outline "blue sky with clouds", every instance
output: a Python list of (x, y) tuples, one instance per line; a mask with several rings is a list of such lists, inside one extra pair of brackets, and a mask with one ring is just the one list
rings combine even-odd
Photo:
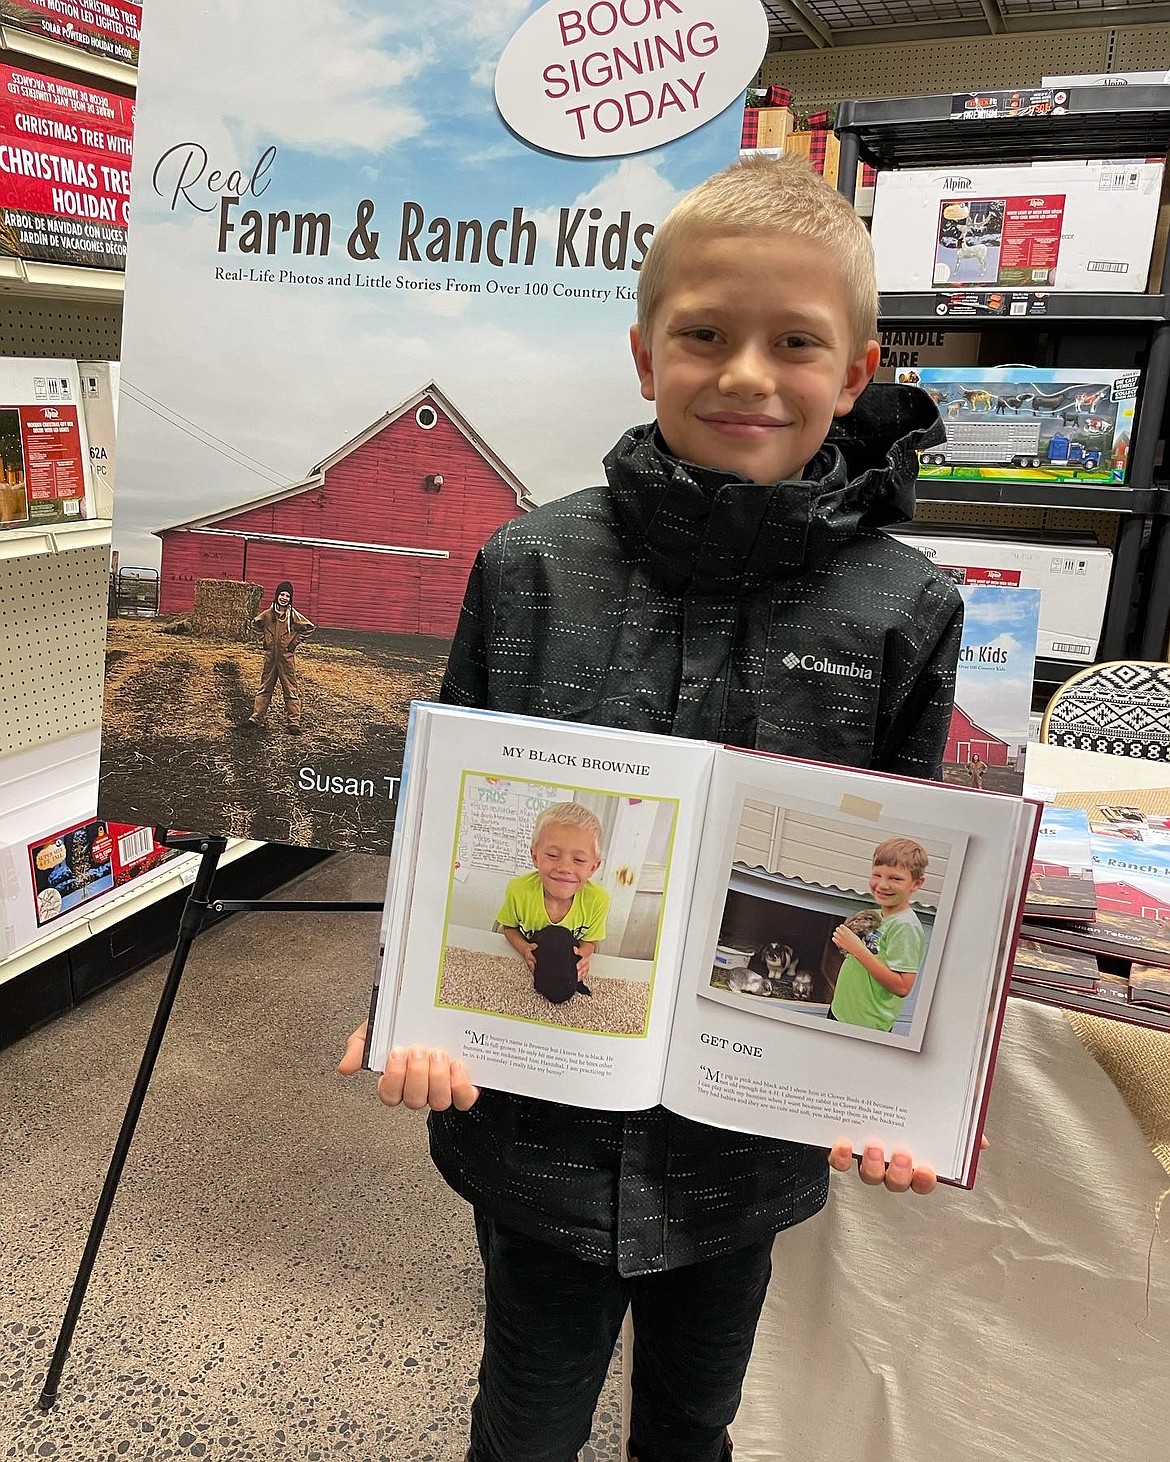
[[(635, 306), (613, 297), (614, 284), (637, 285), (634, 270), (554, 269), (552, 235), (558, 209), (599, 206), (610, 223), (629, 207), (634, 222), (657, 222), (684, 191), (736, 156), (740, 124), (738, 103), (700, 130), (664, 148), (623, 158), (582, 160), (553, 157), (517, 139), (498, 117), (492, 91), (495, 61), (518, 25), (540, 6), (525, 0), (433, 0), (425, 6), (388, 6), (381, 0), (207, 0), (197, 6), (149, 5), (144, 21), (126, 298), (115, 539), (124, 564), (157, 564), (158, 544), (148, 529), (241, 503), (304, 477), (312, 466), (433, 377), (540, 502), (596, 481), (601, 457), (625, 427), (652, 414), (639, 395), (626, 339)], [(175, 166), (158, 174), (164, 197), (151, 186), (158, 158), (183, 143), (198, 143), (214, 169), (250, 172), (266, 148), (277, 147), (259, 209), (329, 211), (335, 224), (328, 258), (294, 258), (286, 243), (277, 257), (217, 253), (218, 216), (172, 200)], [(527, 269), (398, 262), (401, 205), (409, 198), (432, 215), (490, 221), (520, 205), (541, 227), (536, 266)], [(216, 266), (437, 280), (439, 291), (229, 282), (215, 277)], [(556, 282), (611, 290), (609, 300), (461, 294), (445, 289), (447, 278), (485, 280), (490, 276), (509, 283)], [(344, 250), (361, 199), (374, 202), (381, 259), (357, 263)], [(218, 199), (197, 182), (190, 196), (215, 210)]]
[(1160, 844), (1132, 841), (1123, 838), (1093, 834), (1091, 838), (1092, 857), (1095, 876), (1106, 881), (1127, 882), (1165, 902), (1170, 902), (1170, 848)]
[(1026, 739), (1031, 700), (1040, 608), (1040, 590), (1010, 587), (974, 585), (962, 587), (965, 610), (962, 643), (964, 650), (987, 646), (1004, 650), (1008, 657), (1005, 662), (960, 660), (955, 700), (976, 724), (1012, 745)]

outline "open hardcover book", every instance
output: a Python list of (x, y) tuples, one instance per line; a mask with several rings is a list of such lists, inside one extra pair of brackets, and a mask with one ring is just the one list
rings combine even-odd
[(476, 1084), (587, 1108), (632, 1111), (661, 1103), (676, 1113), (711, 1125), (825, 1146), (842, 1137), (909, 1149), (947, 1180), (971, 1187), (1039, 807), (1021, 799), (673, 738), (417, 703), (412, 708), (365, 1064), (380, 1072), (392, 1045), (437, 1045), (464, 1059)]

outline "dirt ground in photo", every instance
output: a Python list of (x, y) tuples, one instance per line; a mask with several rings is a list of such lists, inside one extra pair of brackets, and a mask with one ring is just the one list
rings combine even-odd
[(440, 1005), (491, 1013), (599, 1034), (642, 1035), (645, 1031), (651, 987), (649, 982), (610, 979), (591, 974), (586, 981), (593, 996), (575, 995), (564, 1004), (554, 1005), (534, 990), (531, 975), (518, 957), (480, 953), (450, 946), (446, 950), (438, 1001)]
[[(303, 705), (302, 735), (288, 735), (279, 686), (264, 728), (247, 727), (265, 658), (258, 646), (176, 632), (176, 621), (111, 620), (108, 632), (100, 796), (103, 814), (117, 820), (211, 834), (372, 853), (389, 852), (395, 803), (383, 778), (399, 773), (410, 700), (436, 698), (448, 645), (434, 638), (324, 630), (297, 652), (297, 673)], [(375, 793), (303, 791), (298, 779), (304, 767), (319, 775), (373, 781)]]
[[(982, 790), (1011, 793), (1018, 796), (1021, 791), (1023, 780), (1022, 772), (1008, 766), (988, 766), (983, 777)], [(943, 781), (949, 785), (971, 788), (972, 783), (967, 767), (946, 762), (943, 767)]]

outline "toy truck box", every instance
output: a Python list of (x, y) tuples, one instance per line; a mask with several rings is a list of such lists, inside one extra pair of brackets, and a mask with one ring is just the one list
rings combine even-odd
[(937, 406), (946, 431), (946, 441), (920, 453), (920, 477), (1065, 483), (1114, 484), (1125, 481), (1140, 378), (1139, 372), (1018, 366), (957, 368), (923, 366), (896, 370), (895, 380), (924, 389)]

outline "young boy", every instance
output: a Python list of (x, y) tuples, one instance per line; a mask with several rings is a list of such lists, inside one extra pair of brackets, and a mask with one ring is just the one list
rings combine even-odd
[(869, 888), (882, 917), (875, 950), (843, 922), (832, 934), (833, 944), (844, 954), (829, 1014), (832, 1019), (883, 1031), (892, 1030), (907, 996), (911, 992), (926, 949), (926, 935), (910, 903), (911, 895), (923, 885), (929, 856), (917, 841), (899, 836), (885, 840), (874, 850)]
[(302, 703), (296, 675), (296, 649), (315, 632), (316, 626), (293, 607), (293, 587), (290, 581), (282, 581), (276, 585), (273, 605), (252, 620), (252, 626), (261, 634), (264, 652), (264, 662), (260, 687), (254, 701), (253, 711), (245, 725), (263, 727), (277, 684), (281, 686), (286, 716), (286, 729), (290, 735), (301, 734)]
[[(592, 955), (605, 935), (610, 898), (608, 892), (590, 880), (602, 861), (603, 831), (598, 817), (582, 804), (562, 801), (543, 809), (535, 819), (530, 850), (534, 871), (509, 880), (496, 920), (505, 938), (524, 961), (533, 977), (535, 990), (555, 1003), (562, 1003), (576, 993), (591, 996), (586, 980)], [(575, 980), (559, 980), (555, 967), (545, 973), (540, 942), (532, 937), (553, 926), (564, 929), (573, 942), (569, 947), (576, 956)]]
[[(677, 734), (922, 777), (938, 777), (950, 714), (962, 616), (958, 589), (922, 556), (879, 531), (913, 514), (916, 449), (943, 440), (935, 406), (914, 387), (866, 387), (877, 364), (875, 271), (867, 232), (846, 202), (795, 156), (738, 162), (685, 197), (660, 228), (643, 264), (631, 344), (644, 398), (656, 403), (658, 423), (632, 428), (605, 459), (606, 484), (551, 503), (503, 526), (483, 550), (471, 578), (442, 693), (453, 704)], [(635, 1329), (630, 1451), (641, 1462), (718, 1462), (731, 1454), (725, 1430), (734, 1415), (770, 1270), (773, 1237), (825, 1204), (829, 1169), (849, 1169), (850, 1144), (820, 1150), (695, 1124), (659, 1108), (629, 1113), (590, 1112), (472, 1087), (463, 1063), (421, 1048), (392, 1051), (378, 1089), (384, 1103), (430, 1108), (431, 1153), (445, 1179), (473, 1204), (486, 1274), (485, 1346), (472, 1418), (470, 1462), (570, 1462), (589, 1435), (592, 1410), (628, 1303)], [(928, 1193), (935, 1175), (874, 1145), (861, 1158), (862, 1181)], [(341, 1070), (361, 1068), (361, 1032), (353, 1033)]]

